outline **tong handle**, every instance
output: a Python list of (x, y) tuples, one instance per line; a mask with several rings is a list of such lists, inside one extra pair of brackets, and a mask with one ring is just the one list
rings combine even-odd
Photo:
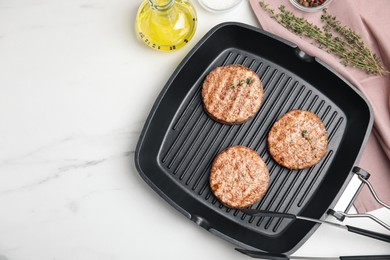
[(360, 256), (341, 256), (340, 259), (343, 260), (390, 260), (390, 255), (364, 255)]
[(260, 216), (273, 217), (277, 217), (282, 218), (280, 217), (291, 219), (296, 219), (297, 217), (296, 215), (288, 213), (278, 212), (264, 210), (254, 209), (242, 209), (240, 210), (246, 214), (247, 214), (255, 216)]
[(266, 252), (257, 251), (244, 249), (239, 248), (235, 248), (235, 250), (253, 258), (261, 259), (278, 260), (287, 260), (291, 259), (287, 256), (283, 254), (274, 254)]
[[(328, 257), (323, 258), (316, 256), (318, 257), (306, 257), (292, 256), (290, 257), (284, 254), (275, 254), (271, 253), (252, 250), (243, 249), (239, 248), (235, 248), (235, 250), (253, 258), (259, 259), (280, 260), (300, 259), (299, 258), (305, 259), (329, 259), (327, 258)], [(360, 255), (355, 256), (344, 256), (334, 257), (334, 258), (335, 259), (348, 260), (390, 260), (390, 255)], [(333, 259), (333, 256), (332, 258), (328, 258)]]
[(349, 232), (350, 232), (365, 236), (379, 240), (381, 240), (386, 242), (390, 242), (390, 235), (388, 235), (372, 231), (365, 229), (360, 228), (352, 226), (346, 225), (347, 228)]

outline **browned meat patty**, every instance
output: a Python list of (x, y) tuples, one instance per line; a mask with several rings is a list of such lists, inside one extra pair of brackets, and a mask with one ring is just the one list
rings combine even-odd
[(269, 172), (267, 166), (257, 152), (245, 146), (234, 146), (226, 149), (219, 154), (215, 159), (212, 166), (210, 177), (210, 185), (213, 192), (220, 201), (227, 206), (234, 208), (243, 208), (253, 204), (264, 196), (268, 188), (269, 180)]
[(302, 110), (292, 110), (277, 120), (271, 129), (268, 135), (268, 144), (269, 152), (276, 162), (290, 169), (302, 169), (310, 167), (319, 162), (326, 153), (328, 144), (328, 139), (326, 130), (324, 125), (320, 118), (315, 114), (311, 112)]
[(255, 72), (248, 68), (241, 65), (229, 65), (225, 66), (217, 67), (208, 74), (203, 84), (202, 91), (202, 98), (205, 110), (213, 119), (219, 122), (229, 124), (239, 124), (246, 121), (256, 114), (259, 110), (264, 96), (263, 87), (259, 77)]

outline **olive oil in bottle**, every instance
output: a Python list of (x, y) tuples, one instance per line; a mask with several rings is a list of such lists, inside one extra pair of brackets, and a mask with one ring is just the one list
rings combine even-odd
[(136, 19), (136, 30), (139, 38), (148, 46), (156, 50), (169, 52), (170, 51), (178, 50), (191, 40), (196, 30), (197, 24), (197, 17), (196, 12), (192, 4), (189, 0), (144, 0), (144, 1), (139, 8)]

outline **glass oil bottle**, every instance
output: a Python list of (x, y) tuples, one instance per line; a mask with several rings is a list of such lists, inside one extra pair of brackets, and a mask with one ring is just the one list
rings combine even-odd
[(136, 30), (139, 38), (148, 46), (156, 50), (168, 52), (178, 50), (191, 40), (196, 30), (197, 24), (197, 17), (195, 9), (190, 1), (191, 0), (145, 0), (139, 7), (136, 19)]

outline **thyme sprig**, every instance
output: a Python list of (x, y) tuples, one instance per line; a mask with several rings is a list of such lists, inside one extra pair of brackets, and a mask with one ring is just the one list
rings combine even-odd
[[(361, 36), (359, 35), (350, 28), (341, 24), (335, 16), (330, 16), (324, 8), (321, 20), (326, 24), (321, 28), (307, 21), (306, 19), (295, 16), (292, 12), (286, 10), (284, 4), (279, 7), (279, 13), (277, 13), (267, 5), (264, 1), (260, 1), (260, 6), (271, 15), (271, 17), (288, 30), (302, 37), (308, 37), (314, 40), (318, 47), (340, 58), (340, 63), (344, 65), (364, 70), (367, 74), (382, 75), (389, 75), (390, 73), (383, 65), (379, 57), (373, 53), (370, 49), (364, 42)], [(336, 32), (339, 36), (332, 35)]]

